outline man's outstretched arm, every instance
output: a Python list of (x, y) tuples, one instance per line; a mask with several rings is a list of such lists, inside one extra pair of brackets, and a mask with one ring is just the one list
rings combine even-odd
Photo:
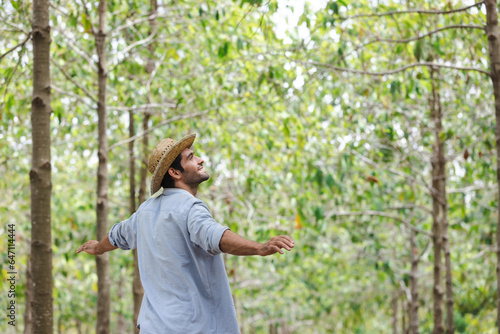
[(271, 238), (267, 243), (259, 243), (254, 241), (248, 240), (229, 230), (226, 230), (223, 235), (220, 241), (220, 248), (223, 252), (234, 255), (240, 255), (244, 256), (255, 255), (265, 256), (277, 253), (283, 254), (283, 248), (289, 251), (294, 247), (294, 242), (289, 236), (279, 236)]
[(112, 245), (109, 240), (109, 234), (108, 234), (99, 242), (96, 240), (90, 240), (84, 243), (83, 245), (78, 248), (76, 252), (79, 253), (83, 251), (87, 252), (88, 254), (95, 255), (101, 255), (106, 252), (119, 248)]

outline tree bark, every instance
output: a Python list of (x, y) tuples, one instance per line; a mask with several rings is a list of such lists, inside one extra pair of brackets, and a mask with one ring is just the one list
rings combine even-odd
[(443, 222), (442, 187), (444, 171), (442, 167), (444, 164), (444, 155), (444, 145), (441, 139), (442, 127), (440, 110), (437, 106), (439, 97), (435, 86), (434, 73), (434, 69), (431, 69), (432, 96), (430, 100), (431, 114), (431, 118), (434, 124), (434, 130), (435, 142), (433, 148), (433, 154), (431, 159), (432, 169), (432, 194), (433, 206), (432, 215), (433, 219), (432, 232), (432, 237), (434, 249), (434, 275), (433, 298), (434, 305), (433, 310), (434, 312), (433, 317), (434, 323), (433, 334), (441, 334), (445, 332), (444, 323), (443, 300), (443, 266), (442, 259), (443, 237)]
[[(127, 325), (122, 310), (119, 311), (118, 316), (115, 332), (118, 334), (126, 333), (127, 331), (126, 329)], [(120, 301), (124, 296), (123, 295), (123, 281), (121, 278), (118, 283), (117, 295)]]
[[(137, 321), (144, 293), (144, 290), (140, 278), (138, 263), (138, 259), (136, 250), (135, 249), (133, 254), (134, 258), (134, 272), (133, 285), (134, 307), (134, 327), (137, 334), (140, 331), (137, 328)], [(147, 188), (146, 184), (148, 168), (147, 169), (148, 159), (148, 135), (147, 133), (143, 136), (142, 147), (141, 172), (139, 195), (138, 203), (142, 204), (146, 200), (146, 196)], [(150, 115), (147, 111), (144, 116), (142, 127), (145, 132), (148, 128)]]
[[(133, 253), (134, 259), (134, 272), (133, 285), (134, 307), (134, 324), (135, 332), (139, 334), (139, 330), (137, 328), (137, 321), (144, 293), (144, 290), (140, 278), (138, 263), (138, 259), (136, 249)], [(141, 205), (146, 199), (146, 195), (147, 189), (146, 184), (147, 176), (148, 168), (147, 170), (148, 156), (148, 135), (147, 133), (143, 136), (142, 147), (141, 172), (140, 173), (141, 176), (140, 181), (139, 196), (138, 200)], [(150, 115), (147, 111), (144, 116), (142, 127), (145, 132), (148, 128)]]
[[(132, 292), (133, 292), (134, 308), (134, 332), (139, 334), (139, 330), (137, 327), (137, 321), (141, 306), (142, 302), (143, 293), (144, 293), (140, 277), (138, 264), (137, 249), (133, 249), (133, 258), (134, 268)], [(129, 210), (131, 215), (136, 211), (135, 184), (135, 166), (134, 145), (134, 141), (129, 142), (129, 172), (130, 174), (129, 179), (130, 199), (129, 206)], [(134, 123), (133, 112), (129, 110), (129, 136), (132, 137), (135, 135), (134, 127)]]
[[(142, 204), (146, 199), (147, 187), (146, 180), (147, 182), (148, 164), (148, 157), (149, 133), (145, 132), (142, 142), (142, 148), (141, 175), (140, 181), (139, 198), (139, 203)], [(143, 131), (147, 131), (149, 127), (150, 114), (147, 111), (144, 116), (142, 125)]]
[[(129, 203), (129, 209), (131, 215), (136, 211), (135, 184), (135, 166), (134, 145), (134, 141), (130, 141), (128, 146), (129, 146), (129, 192), (130, 196)], [(129, 111), (129, 136), (132, 137), (135, 135), (134, 124), (134, 118), (133, 111)]]
[[(496, 0), (485, 0), (487, 24), (486, 27), (486, 32), (488, 40), (491, 73), (490, 74), (493, 86), (493, 90), (495, 102), (496, 127), (495, 125), (496, 149), (497, 175), (498, 193), (498, 199), (500, 199), (500, 35), (498, 25), (497, 5)], [(500, 214), (497, 214), (497, 265), (496, 269), (497, 275), (497, 324), (500, 324)], [(500, 334), (500, 326), (498, 326), (498, 333)]]
[(32, 168), (30, 172), (31, 207), (31, 265), (33, 281), (33, 297), (31, 302), (32, 322), (32, 333), (53, 333), (52, 262), (51, 233), (51, 155), (50, 150), (51, 146), (50, 129), (51, 102), (50, 59), (50, 45), (51, 41), (49, 19), (49, 0), (34, 0), (33, 5), (32, 35), (33, 39), (33, 92), (31, 106), (32, 140)]
[[(443, 207), (443, 246), (445, 258), (445, 267), (446, 271), (445, 276), (446, 298), (446, 334), (452, 334), (455, 332), (454, 319), (454, 303), (453, 290), (452, 273), (452, 269), (450, 253), (449, 236), (448, 231), (447, 208), (446, 185), (446, 176), (447, 175), (443, 174), (443, 181), (442, 198), (444, 202)], [(444, 165), (442, 170), (445, 171)], [(443, 156), (443, 162), (445, 161)]]
[(396, 285), (395, 289), (394, 287), (392, 302), (393, 312), (393, 334), (398, 334), (398, 304), (399, 294), (399, 290)]
[[(99, 158), (97, 177), (97, 241), (105, 237), (107, 233), (108, 197), (109, 180), (107, 167), (108, 159), (108, 141), (106, 133), (107, 129), (106, 112), (106, 94), (107, 72), (105, 46), (106, 32), (106, 15), (107, 7), (106, 0), (100, 0), (98, 9), (99, 21), (98, 30), (95, 35), (95, 40), (98, 59), (98, 101), (97, 105), (98, 119), (98, 160)], [(108, 334), (110, 330), (110, 289), (109, 266), (109, 252), (96, 257), (96, 263), (98, 279), (97, 317), (96, 330), (96, 334)]]
[(410, 334), (418, 334), (418, 310), (419, 304), (418, 297), (418, 265), (419, 261), (418, 250), (416, 246), (416, 233), (413, 229), (410, 232), (410, 245), (411, 249), (410, 253), (411, 269), (410, 279), (411, 299), (409, 305), (409, 316)]
[(455, 332), (453, 311), (454, 306), (452, 278), (452, 271), (450, 254), (449, 235), (448, 230), (449, 226), (447, 218), (447, 211), (448, 207), (446, 187), (446, 165), (444, 141), (440, 135), (443, 131), (442, 120), (442, 110), (439, 91), (435, 87), (433, 78), (434, 107), (435, 115), (434, 121), (437, 153), (438, 175), (437, 174), (439, 188), (436, 199), (440, 208), (441, 234), (442, 236), (442, 248), (444, 252), (445, 264), (445, 272), (446, 312), (446, 334), (452, 334)]

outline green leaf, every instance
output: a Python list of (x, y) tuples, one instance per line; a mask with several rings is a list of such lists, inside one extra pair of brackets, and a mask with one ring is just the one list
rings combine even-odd
[(420, 61), (420, 60), (422, 57), (422, 44), (420, 40), (418, 40), (415, 45), (414, 50), (414, 55), (416, 59)]
[(92, 29), (92, 25), (90, 21), (85, 13), (82, 13), (81, 17), (83, 26), (86, 33), (91, 33)]

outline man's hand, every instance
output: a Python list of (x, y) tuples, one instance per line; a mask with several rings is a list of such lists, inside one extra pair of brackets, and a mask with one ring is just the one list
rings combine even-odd
[(271, 255), (276, 253), (285, 254), (282, 250), (283, 248), (289, 251), (294, 247), (294, 241), (290, 237), (282, 235), (283, 236), (272, 237), (267, 243), (263, 243), (258, 252), (258, 255), (262, 256), (266, 256)]
[(117, 247), (116, 247), (110, 243), (109, 238), (109, 234), (108, 234), (99, 242), (95, 240), (90, 240), (85, 243), (77, 249), (77, 253), (84, 251), (89, 254), (94, 255), (101, 255), (105, 253), (106, 252), (111, 251), (115, 249), (117, 249)]
[(94, 255), (100, 255), (104, 253), (102, 251), (101, 253), (98, 249), (99, 242), (96, 240), (90, 240), (86, 242), (83, 245), (78, 248), (76, 252), (79, 253), (83, 251), (89, 254)]

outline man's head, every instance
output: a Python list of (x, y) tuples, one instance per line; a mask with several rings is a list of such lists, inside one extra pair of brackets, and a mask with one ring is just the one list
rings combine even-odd
[[(182, 157), (181, 153), (187, 148), (190, 148), (192, 145), (196, 136), (195, 134), (191, 134), (178, 141), (168, 138), (161, 141), (153, 150), (149, 158), (148, 169), (152, 174), (151, 185), (150, 189), (152, 194), (156, 193), (160, 188), (164, 177), (178, 156), (181, 155), (180, 161), (178, 163), (177, 167), (181, 166)], [(172, 168), (175, 170), (181, 170), (180, 169)]]
[(176, 158), (171, 165), (164, 177), (161, 184), (162, 188), (171, 188), (178, 187), (182, 188), (185, 186), (189, 188), (196, 189), (199, 184), (209, 179), (208, 173), (204, 170), (203, 165), (204, 160), (194, 155), (194, 153), (190, 148), (186, 148)]

